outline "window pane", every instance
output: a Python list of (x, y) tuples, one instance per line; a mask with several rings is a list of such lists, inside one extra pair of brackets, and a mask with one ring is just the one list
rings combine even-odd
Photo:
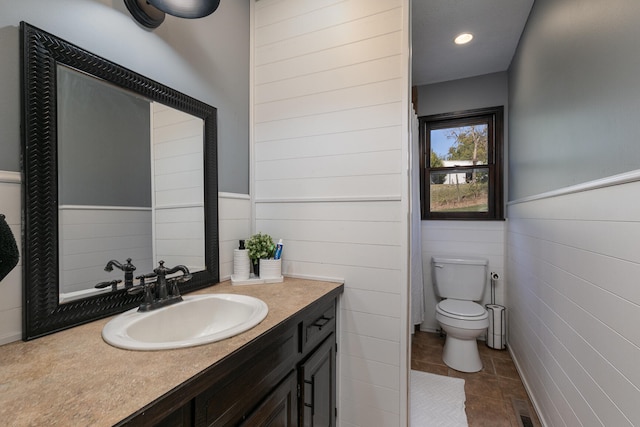
[(430, 172), (430, 208), (431, 212), (488, 212), (488, 170), (483, 168), (481, 169), (454, 169), (447, 171)]
[(453, 127), (430, 130), (430, 142), (431, 146), (430, 167), (440, 167), (486, 165), (488, 161), (488, 145), (487, 133), (488, 127), (485, 123), (480, 125)]

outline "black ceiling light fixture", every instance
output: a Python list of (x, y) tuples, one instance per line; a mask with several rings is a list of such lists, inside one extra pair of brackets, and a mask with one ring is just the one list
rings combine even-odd
[(153, 29), (158, 27), (164, 20), (166, 14), (189, 19), (201, 18), (209, 15), (215, 11), (219, 6), (220, 0), (124, 0), (125, 5), (133, 17), (143, 26)]

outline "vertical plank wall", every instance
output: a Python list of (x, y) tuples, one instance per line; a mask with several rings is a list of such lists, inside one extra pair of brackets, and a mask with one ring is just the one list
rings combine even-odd
[(321, 278), (344, 278), (345, 292), (342, 301), (339, 352), (339, 418), (341, 426), (406, 426), (407, 324), (407, 225), (408, 55), (407, 2), (403, 0), (259, 0), (253, 6), (254, 27), (253, 88), (253, 164), (256, 231), (266, 232), (284, 241), (283, 268), (285, 274)]
[(549, 426), (640, 426), (640, 330), (637, 325), (640, 318), (640, 252), (638, 248), (640, 206), (637, 195), (640, 191), (640, 181), (607, 187), (510, 203), (508, 208), (507, 271), (509, 278), (508, 298), (510, 310), (509, 345), (524, 380), (531, 392), (541, 418)]

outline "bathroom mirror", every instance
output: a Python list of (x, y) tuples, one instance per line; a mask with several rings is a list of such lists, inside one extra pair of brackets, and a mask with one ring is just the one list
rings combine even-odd
[(152, 271), (162, 259), (167, 266), (184, 265), (193, 273), (204, 270), (204, 233), (203, 122), (200, 118), (148, 99), (89, 75), (58, 64), (56, 68), (57, 102), (59, 253), (59, 303), (111, 291), (111, 286), (96, 288), (96, 284), (122, 279), (122, 270), (105, 271), (104, 267), (110, 259), (121, 263), (130, 258), (138, 274)]
[[(82, 288), (71, 298), (61, 297), (61, 278), (82, 269), (103, 269), (103, 264), (114, 258), (123, 263), (127, 255), (120, 243), (115, 244), (116, 252), (109, 253), (104, 242), (114, 240), (96, 233), (88, 247), (106, 251), (90, 259), (90, 249), (71, 249), (66, 239), (70, 234), (78, 242), (88, 237), (77, 232), (84, 227), (66, 228), (69, 209), (78, 223), (105, 221), (113, 226), (103, 228), (103, 233), (114, 234), (108, 230), (128, 230), (128, 212), (144, 213), (142, 224), (132, 229), (142, 230), (143, 239), (152, 248), (143, 248), (147, 260), (140, 259), (135, 274), (144, 274), (162, 256), (168, 264), (185, 264), (194, 270), (193, 279), (179, 286), (182, 294), (219, 282), (218, 263), (216, 113), (215, 108), (127, 69), (23, 22), (21, 26), (22, 42), (24, 217), (23, 263), (24, 267), (23, 339), (27, 340), (124, 311), (141, 303), (142, 295), (130, 295), (123, 289), (84, 297)], [(133, 136), (123, 134), (124, 124), (117, 127), (119, 134), (110, 134), (114, 127), (87, 123), (90, 119), (79, 114), (90, 99), (103, 101), (103, 111), (136, 111), (134, 120), (143, 122)], [(158, 176), (153, 173), (172, 167), (178, 157), (186, 157), (199, 167), (182, 167), (193, 189), (175, 188), (167, 193), (161, 186), (175, 186), (177, 179)], [(166, 149), (152, 145), (169, 133), (153, 126), (164, 117), (175, 123), (188, 123), (189, 134), (173, 137), (178, 142)], [(165, 249), (152, 238), (162, 233), (162, 221), (177, 222), (180, 233), (169, 231), (171, 238), (163, 237)], [(86, 101), (74, 99), (73, 88), (79, 81), (99, 91), (83, 95)], [(183, 237), (200, 239), (195, 247), (184, 249)], [(114, 210), (126, 218), (119, 224), (114, 224)], [(66, 104), (78, 102), (80, 109), (68, 109)], [(92, 292), (91, 279), (86, 279), (88, 293)], [(74, 143), (64, 139), (76, 132)], [(83, 229), (97, 230), (100, 226), (92, 225)], [(174, 150), (189, 151), (183, 156)]]

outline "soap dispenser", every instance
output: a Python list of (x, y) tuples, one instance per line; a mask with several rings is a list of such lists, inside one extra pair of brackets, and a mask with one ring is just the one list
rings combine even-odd
[(248, 251), (245, 247), (245, 240), (239, 240), (239, 248), (234, 250), (233, 267), (234, 273), (232, 279), (235, 281), (244, 280), (248, 280), (250, 275), (250, 260), (248, 255)]

